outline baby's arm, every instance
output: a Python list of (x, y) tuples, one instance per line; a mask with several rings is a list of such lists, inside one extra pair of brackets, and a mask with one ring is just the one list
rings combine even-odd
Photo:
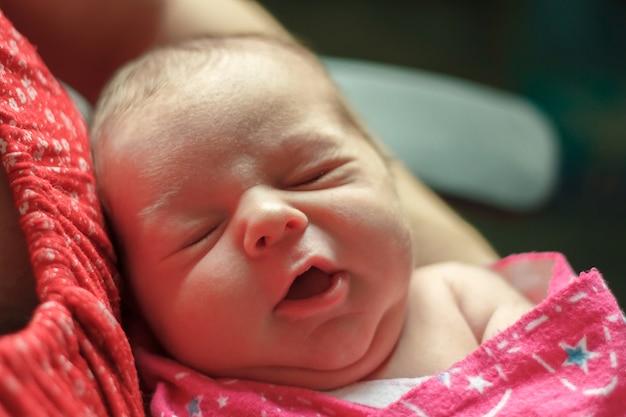
[(478, 343), (482, 343), (513, 324), (525, 313), (533, 308), (533, 304), (502, 277), (495, 272), (485, 267), (451, 263), (446, 265), (445, 278), (457, 303), (459, 310), (466, 320)]

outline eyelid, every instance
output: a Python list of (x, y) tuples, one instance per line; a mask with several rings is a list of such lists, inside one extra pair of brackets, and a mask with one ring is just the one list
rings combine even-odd
[(339, 169), (349, 161), (346, 160), (335, 160), (315, 165), (310, 169), (305, 170), (303, 174), (298, 176), (297, 179), (293, 181), (293, 185), (289, 188), (299, 188), (315, 184), (323, 180), (330, 179), (329, 176), (333, 175)]
[(302, 180), (300, 180), (296, 181), (296, 187), (313, 183), (320, 179), (324, 176), (329, 172), (329, 170), (321, 169), (317, 169), (308, 174), (304, 176)]
[(218, 223), (210, 227), (199, 229), (198, 234), (194, 233), (192, 234), (194, 237), (190, 239), (183, 245), (183, 249), (193, 247), (207, 239), (211, 237), (217, 230), (220, 227), (221, 223)]

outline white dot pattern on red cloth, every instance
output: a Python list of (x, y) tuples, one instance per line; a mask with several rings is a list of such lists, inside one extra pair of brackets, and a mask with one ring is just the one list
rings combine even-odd
[(103, 226), (90, 159), (86, 123), (63, 88), (50, 73), (27, 40), (17, 32), (0, 11), (0, 159), (7, 173), (31, 256), (40, 302), (28, 326), (20, 332), (0, 337), (0, 416), (110, 416), (143, 415), (143, 407), (130, 346), (119, 322), (120, 309), (113, 250)]

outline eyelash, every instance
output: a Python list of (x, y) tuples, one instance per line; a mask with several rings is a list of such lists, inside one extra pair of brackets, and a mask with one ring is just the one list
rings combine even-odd
[(336, 177), (335, 172), (339, 169), (349, 161), (333, 161), (320, 166), (316, 169), (307, 171), (304, 175), (300, 176), (301, 179), (298, 179), (292, 183), (294, 184), (291, 188), (296, 188), (303, 187), (316, 184), (322, 180), (327, 181), (332, 181)]
[(186, 247), (191, 247), (203, 242), (210, 238), (213, 233), (219, 228), (219, 224), (213, 227), (212, 227), (205, 232), (201, 234), (198, 238), (193, 239)]
[(296, 190), (303, 189), (307, 190), (310, 189), (314, 189), (319, 184), (321, 186), (326, 183), (326, 177), (334, 170), (330, 169), (320, 169), (303, 176), (299, 179), (293, 182), (292, 186), (288, 187)]
[(306, 185), (314, 183), (319, 180), (323, 177), (328, 173), (328, 170), (320, 170), (315, 172), (315, 174), (308, 177), (305, 180), (298, 183), (297, 186)]

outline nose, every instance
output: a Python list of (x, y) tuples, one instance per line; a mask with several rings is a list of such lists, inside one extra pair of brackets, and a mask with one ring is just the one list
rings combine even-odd
[(272, 190), (259, 186), (247, 191), (241, 201), (242, 217), (244, 228), (243, 246), (246, 253), (250, 256), (255, 257), (260, 256), (270, 248), (288, 237), (303, 231), (308, 224), (308, 219), (304, 212), (293, 206), (280, 195), (281, 191)]

